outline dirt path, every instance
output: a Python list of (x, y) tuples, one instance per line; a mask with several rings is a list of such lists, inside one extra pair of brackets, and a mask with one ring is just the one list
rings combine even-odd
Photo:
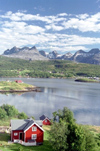
[(0, 126), (0, 133), (9, 132), (10, 132), (10, 127), (8, 126)]

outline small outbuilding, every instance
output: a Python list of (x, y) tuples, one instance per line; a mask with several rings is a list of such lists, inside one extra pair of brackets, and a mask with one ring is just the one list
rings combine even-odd
[(15, 80), (16, 83), (23, 83), (22, 80)]
[(45, 125), (51, 125), (51, 121), (50, 120), (47, 116), (43, 115), (40, 117), (40, 120), (42, 120), (42, 124)]
[(11, 141), (17, 143), (19, 143), (26, 146), (33, 146), (41, 144), (43, 144), (43, 140), (44, 132), (43, 128), (40, 126), (42, 126), (42, 122), (39, 120), (35, 121), (31, 119), (25, 119), (27, 120), (21, 119), (17, 119), (19, 120), (11, 120)]

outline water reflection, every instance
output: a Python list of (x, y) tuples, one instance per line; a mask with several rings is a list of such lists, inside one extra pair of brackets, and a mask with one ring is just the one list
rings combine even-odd
[[(56, 79), (27, 79), (23, 78), (21, 80), (27, 83), (35, 85), (40, 87), (42, 91), (43, 92), (29, 92), (19, 95), (14, 94), (10, 94), (7, 96), (3, 94), (0, 94), (0, 105), (5, 104), (15, 105), (15, 106), (20, 112), (24, 111), (28, 116), (34, 116), (37, 120), (42, 114), (46, 114), (48, 117), (52, 118), (52, 112), (57, 111), (55, 110), (61, 109), (65, 106), (66, 106), (71, 109), (74, 113), (74, 115), (78, 123), (86, 124), (99, 125), (100, 125), (100, 84), (96, 83), (79, 83), (72, 81), (74, 80)], [(14, 78), (13, 78), (9, 80), (14, 80)]]

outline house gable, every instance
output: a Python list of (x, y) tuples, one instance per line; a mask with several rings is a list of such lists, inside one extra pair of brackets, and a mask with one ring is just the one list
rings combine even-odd
[(51, 125), (51, 124), (50, 120), (46, 117), (43, 121), (43, 125)]
[(25, 132), (29, 129), (31, 128), (35, 125), (41, 130), (44, 132), (45, 131), (41, 128), (43, 127), (41, 127), (36, 123), (35, 122), (33, 123), (29, 126), (26, 126), (28, 127), (24, 129), (24, 133)]
[(40, 120), (42, 120), (43, 125), (51, 125), (51, 121), (50, 120), (47, 116), (43, 115), (40, 117)]
[(50, 119), (46, 117), (43, 121), (47, 120), (50, 121)]
[(42, 121), (46, 119), (48, 119), (50, 122), (50, 120), (47, 116), (43, 115), (40, 117), (40, 121), (41, 119)]
[(24, 131), (25, 135), (25, 142), (27, 142), (31, 140), (32, 139), (38, 143), (43, 143), (43, 134), (44, 130), (39, 126), (35, 123), (33, 124)]

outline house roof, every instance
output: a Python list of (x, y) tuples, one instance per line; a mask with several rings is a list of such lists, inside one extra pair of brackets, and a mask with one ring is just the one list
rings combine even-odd
[(43, 115), (40, 117), (40, 120), (44, 120), (46, 117), (47, 116)]
[(25, 131), (29, 128), (34, 124), (36, 124), (39, 128), (43, 130), (40, 126), (42, 126), (42, 122), (38, 120), (37, 122), (36, 120), (34, 121), (31, 119), (25, 119), (27, 120), (22, 119), (18, 119), (16, 120), (11, 120), (11, 130), (21, 130)]
[(41, 120), (34, 120), (34, 122), (38, 124), (40, 126), (44, 125), (43, 124)]
[(43, 115), (40, 117), (40, 120), (43, 120), (47, 118), (49, 120), (50, 120), (47, 116)]
[(24, 128), (23, 130), (26, 131), (30, 126), (34, 124), (34, 121), (32, 120), (30, 120)]

